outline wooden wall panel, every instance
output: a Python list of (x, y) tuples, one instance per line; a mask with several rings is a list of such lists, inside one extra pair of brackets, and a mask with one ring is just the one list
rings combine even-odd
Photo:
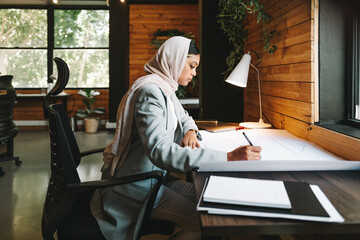
[(276, 51), (274, 55), (266, 54), (262, 53), (263, 48), (262, 44), (255, 47), (254, 46), (250, 48), (248, 48), (256, 51), (256, 52), (264, 55), (259, 66), (263, 67), (297, 63), (310, 62), (313, 60), (312, 57), (312, 43), (310, 41), (286, 47), (280, 48)]
[[(266, 11), (273, 17), (273, 21), (267, 25), (267, 29), (276, 29), (276, 34), (273, 41), (279, 49), (272, 55), (264, 53), (262, 37), (262, 24), (256, 24), (256, 19), (250, 20), (249, 31), (249, 36), (244, 50), (255, 50), (259, 55), (262, 60), (258, 66), (260, 73), (262, 96), (262, 103), (263, 111), (275, 127), (284, 128), (284, 118), (290, 118), (297, 122), (302, 126), (313, 122), (314, 96), (314, 83), (311, 76), (313, 57), (313, 40), (311, 12), (311, 0), (293, 0), (289, 1), (271, 1), (273, 4), (266, 0), (265, 7)], [(256, 72), (252, 69), (250, 70), (248, 86), (244, 91), (244, 100), (245, 104), (244, 115), (244, 120), (248, 121), (259, 116), (258, 95), (258, 88), (256, 76)], [(252, 61), (256, 63), (254, 56)]]
[[(310, 123), (311, 119), (312, 104), (306, 102), (283, 98), (265, 95), (262, 94), (262, 104), (263, 112), (266, 108), (266, 110), (273, 112), (282, 114), (303, 121)], [(246, 103), (250, 103), (258, 106), (258, 93), (252, 93), (247, 90), (244, 96), (245, 100), (243, 101)], [(259, 117), (259, 106), (254, 109), (245, 109), (246, 112), (250, 112), (255, 111)]]
[(193, 4), (191, 5), (139, 5), (130, 5), (129, 23), (130, 25), (130, 41), (129, 72), (129, 83), (130, 85), (138, 78), (144, 75), (144, 64), (147, 63), (156, 52), (155, 48), (151, 44), (151, 39), (154, 33), (160, 28), (164, 30), (169, 29), (177, 29), (186, 32), (190, 32), (196, 36), (194, 37), (198, 40), (199, 33), (198, 26), (198, 5)]
[[(44, 120), (42, 104), (42, 100), (37, 98), (33, 100), (17, 100), (14, 109), (14, 120)], [(63, 91), (72, 95), (68, 97), (67, 104), (67, 110), (69, 116), (74, 116), (77, 110), (82, 109), (85, 107), (84, 103), (82, 102), (83, 98), (81, 95), (77, 94), (78, 90), (67, 90)], [(106, 109), (106, 114), (98, 116), (102, 119), (108, 119), (108, 101), (109, 97), (107, 89), (94, 89), (100, 92), (100, 95), (96, 96), (96, 101), (94, 107), (102, 107)], [(40, 93), (40, 90), (17, 90), (17, 93)]]
[[(276, 82), (262, 81), (261, 84), (262, 94), (265, 95), (273, 96), (281, 98), (286, 98), (300, 101), (305, 102), (310, 102), (308, 103), (314, 102), (312, 93), (313, 83), (293, 82)], [(249, 81), (248, 83), (247, 92), (252, 92), (250, 93), (258, 94), (258, 81)]]
[(360, 152), (359, 148), (360, 144), (360, 140), (356, 138), (351, 137), (320, 127), (312, 125), (309, 129), (309, 134), (307, 138), (311, 141), (316, 142), (320, 146), (324, 148), (337, 155), (341, 156), (346, 159), (360, 161)]
[[(274, 18), (267, 28), (277, 30), (273, 41), (279, 48), (274, 55), (265, 54), (263, 48), (262, 24), (257, 25), (254, 17), (249, 17), (249, 36), (244, 50), (256, 50), (262, 60), (258, 66), (260, 73), (264, 119), (272, 123), (275, 128), (282, 128), (299, 137), (307, 139), (316, 143), (320, 146), (346, 159), (355, 160), (360, 160), (360, 140), (313, 125), (317, 117), (318, 79), (317, 30), (318, 26), (317, 15), (318, 4), (317, 0), (294, 0), (288, 1), (269, 0), (263, 1), (267, 12)], [(249, 75), (248, 87), (244, 89), (244, 121), (257, 121), (259, 117), (258, 88), (256, 73), (251, 67)], [(252, 62), (256, 63), (254, 56)]]
[[(262, 82), (267, 81), (273, 81), (296, 82), (311, 82), (311, 65), (310, 61), (305, 63), (299, 63), (282, 65), (274, 66), (263, 67), (259, 67), (260, 78)], [(251, 67), (249, 74), (249, 79), (256, 80), (256, 73)]]
[[(311, 19), (311, 15), (310, 11), (311, 9), (310, 0), (294, 0), (290, 1), (282, 1), (278, 2), (273, 6), (280, 6), (275, 8), (266, 9), (266, 12), (271, 15), (274, 19), (265, 27), (268, 29), (275, 29), (278, 33), (282, 31), (295, 26), (310, 19)], [(250, 22), (249, 35), (247, 40), (247, 44), (250, 44), (263, 38), (262, 28), (262, 24), (256, 25), (257, 22), (255, 18), (254, 20)], [(258, 27), (261, 25), (261, 28)]]

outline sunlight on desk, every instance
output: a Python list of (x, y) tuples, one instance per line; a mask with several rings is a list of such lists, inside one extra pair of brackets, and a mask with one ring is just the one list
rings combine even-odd
[(271, 129), (252, 129), (252, 130), (230, 131), (226, 132), (212, 133), (205, 131), (199, 131), (203, 139), (201, 145), (206, 148), (211, 148), (227, 152), (231, 151), (240, 146), (248, 144), (242, 133), (244, 131), (254, 144), (262, 147), (261, 156), (261, 161), (244, 161), (221, 163), (201, 163), (200, 167), (200, 171), (278, 171), (325, 170), (349, 170), (360, 169), (360, 162), (350, 161), (346, 161), (339, 157), (327, 151), (313, 143), (297, 137), (289, 133), (285, 130)]

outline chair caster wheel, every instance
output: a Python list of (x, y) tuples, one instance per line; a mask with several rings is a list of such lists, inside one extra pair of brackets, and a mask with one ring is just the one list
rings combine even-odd
[(15, 160), (16, 165), (18, 166), (22, 164), (22, 161), (20, 160)]

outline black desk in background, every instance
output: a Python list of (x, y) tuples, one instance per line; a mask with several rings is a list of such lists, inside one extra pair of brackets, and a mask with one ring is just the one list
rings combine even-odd
[[(288, 181), (303, 181), (311, 184), (318, 185), (345, 220), (343, 223), (325, 223), (269, 218), (262, 218), (239, 216), (213, 215), (205, 213), (200, 213), (201, 228), (203, 237), (222, 237), (226, 236), (261, 235), (303, 234), (360, 234), (360, 171), (339, 171), (317, 172), (227, 172), (223, 173), (219, 172), (213, 173), (192, 171), (191, 175), (193, 179), (198, 200), (207, 176), (215, 175), (261, 179), (270, 179)], [(360, 235), (356, 235), (356, 239), (360, 239)]]
[(183, 99), (179, 99), (180, 102), (184, 108), (189, 114), (193, 119), (199, 119), (200, 111), (199, 99), (197, 98), (187, 98)]

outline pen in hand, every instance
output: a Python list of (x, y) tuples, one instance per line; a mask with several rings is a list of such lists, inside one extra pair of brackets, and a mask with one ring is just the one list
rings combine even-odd
[(246, 132), (242, 132), (244, 136), (250, 145), (253, 146), (252, 142), (250, 140), (245, 133)]

